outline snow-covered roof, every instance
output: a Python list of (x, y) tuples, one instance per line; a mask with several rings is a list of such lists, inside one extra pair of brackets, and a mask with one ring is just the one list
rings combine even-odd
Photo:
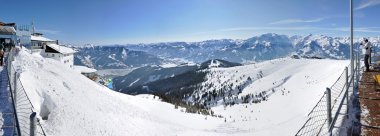
[(15, 31), (14, 27), (10, 26), (0, 26), (0, 34), (8, 35), (12, 35), (16, 33), (16, 29)]
[(50, 45), (46, 45), (48, 46), (59, 52), (63, 54), (66, 54), (75, 53), (75, 50), (71, 48), (55, 44), (48, 44)]
[(73, 69), (74, 68), (76, 70), (81, 72), (82, 73), (92, 73), (98, 71), (96, 69), (88, 68), (90, 67), (82, 66), (74, 65)]
[(49, 39), (42, 36), (39, 36), (31, 35), (31, 40), (34, 41), (55, 41), (50, 39)]

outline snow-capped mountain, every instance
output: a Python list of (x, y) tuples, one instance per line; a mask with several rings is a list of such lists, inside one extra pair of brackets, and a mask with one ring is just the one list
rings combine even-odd
[[(88, 66), (102, 69), (109, 68), (139, 67), (154, 64), (159, 65), (165, 62), (177, 63), (180, 60), (194, 62), (199, 64), (208, 60), (214, 59), (218, 59), (241, 63), (264, 61), (292, 55), (297, 55), (306, 58), (311, 58), (315, 57), (319, 58), (342, 59), (349, 59), (349, 38), (332, 37), (321, 35), (291, 36), (269, 33), (243, 40), (232, 40), (228, 39), (216, 40), (211, 40), (199, 42), (170, 42), (164, 43), (138, 44), (99, 46), (88, 45), (80, 48), (75, 58), (77, 64), (84, 64)], [(371, 37), (370, 40), (374, 45), (374, 50), (379, 50), (380, 37)], [(359, 40), (355, 38), (355, 50), (358, 45)]]
[[(337, 59), (349, 59), (349, 38), (336, 37), (332, 37), (321, 35), (293, 36), (281, 35), (272, 33), (268, 33), (250, 38), (245, 40), (232, 40), (228, 39), (204, 41), (200, 42), (179, 42), (163, 43), (141, 44), (132, 44), (126, 45), (126, 48), (134, 50), (144, 51), (161, 57), (162, 58), (181, 58), (193, 61), (199, 63), (212, 59), (221, 59), (229, 61), (242, 63), (252, 61), (256, 61), (256, 62), (288, 56), (292, 54), (296, 54), (300, 56), (308, 58), (313, 57)], [(371, 37), (370, 40), (374, 44), (376, 49), (379, 49), (377, 45), (378, 45), (380, 41), (378, 37)], [(355, 39), (355, 47), (359, 43), (358, 39)]]
[(334, 38), (326, 36), (320, 35), (321, 36), (307, 35), (309, 36), (302, 37), (295, 42), (296, 51), (299, 55), (307, 57), (314, 57), (312, 56), (318, 57), (325, 58), (344, 59), (349, 58), (349, 48), (350, 50), (349, 43), (349, 39), (341, 38)]
[(165, 43), (147, 44), (127, 45), (126, 48), (134, 50), (145, 51), (152, 54), (155, 54), (163, 58), (182, 58), (193, 61), (199, 63), (212, 59), (221, 59), (233, 62), (259, 61), (277, 58), (286, 56), (293, 51), (293, 46), (291, 42), (288, 37), (284, 35), (270, 34), (266, 34), (260, 36), (251, 38), (246, 40), (233, 40), (227, 39), (217, 40), (213, 40), (198, 42), (179, 42)]
[(125, 47), (121, 46), (114, 46), (110, 47), (106, 46), (85, 46), (76, 49), (79, 51), (75, 53), (74, 64), (77, 65), (86, 65), (86, 66), (98, 69), (109, 69), (137, 67), (145, 66), (150, 65), (155, 65), (162, 64), (163, 60), (155, 56), (142, 51), (134, 51), (130, 50)]

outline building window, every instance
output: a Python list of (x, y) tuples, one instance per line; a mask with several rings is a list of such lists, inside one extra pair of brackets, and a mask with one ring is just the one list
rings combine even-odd
[(52, 58), (53, 57), (56, 55), (52, 54)]

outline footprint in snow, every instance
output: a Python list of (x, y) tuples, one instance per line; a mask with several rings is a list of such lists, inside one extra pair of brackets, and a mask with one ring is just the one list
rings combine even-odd
[(66, 89), (71, 90), (71, 89), (67, 84), (66, 82), (63, 82), (63, 85)]

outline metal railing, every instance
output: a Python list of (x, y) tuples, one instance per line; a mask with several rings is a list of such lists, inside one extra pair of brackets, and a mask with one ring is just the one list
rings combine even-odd
[(19, 73), (16, 69), (12, 63), (19, 50), (18, 48), (13, 48), (8, 54), (7, 62), (6, 62), (9, 81), (10, 91), (12, 99), (14, 109), (15, 117), (15, 126), (17, 134), (15, 135), (28, 136), (26, 135), (35, 136), (46, 136), (46, 135), (40, 123), (38, 118), (36, 118), (36, 112), (33, 105), (30, 100), (19, 77)]
[[(339, 131), (341, 125), (347, 114), (349, 107), (350, 99), (353, 93), (353, 86), (357, 85), (360, 68), (359, 54), (356, 54), (354, 58), (355, 58), (354, 64), (351, 64), (346, 67), (339, 77), (331, 87), (328, 87), (323, 95), (308, 115), (308, 119), (305, 123), (297, 133), (296, 136), (306, 136), (329, 135), (336, 135)], [(352, 73), (350, 69), (351, 65), (354, 65), (354, 73)]]

